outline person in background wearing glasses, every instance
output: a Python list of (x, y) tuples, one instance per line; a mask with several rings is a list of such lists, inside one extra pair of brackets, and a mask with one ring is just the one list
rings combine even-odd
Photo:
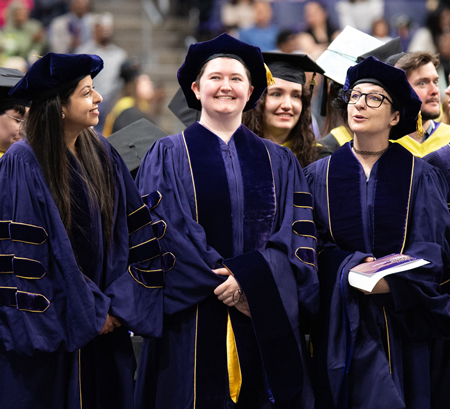
[[(401, 145), (389, 141), (415, 131), (421, 101), (408, 82), (403, 71), (370, 57), (348, 70), (342, 96), (336, 100), (336, 108), (346, 115), (355, 140), (345, 144), (331, 155), (308, 166), (305, 171), (313, 201), (314, 219), (318, 231), (319, 279), (321, 286), (321, 315), (311, 333), (314, 367), (314, 385), (316, 389), (316, 408), (350, 408), (354, 409), (397, 408), (432, 408), (431, 397), (429, 350), (432, 337), (449, 337), (450, 299), (441, 293), (440, 284), (443, 279), (444, 266), (448, 265), (450, 252), (445, 236), (450, 226), (449, 214), (446, 203), (447, 185), (441, 172), (413, 155)], [(394, 253), (400, 253), (427, 260), (429, 264), (416, 269), (387, 276), (379, 281), (370, 293), (351, 287), (348, 281), (349, 270), (355, 266)]]
[(1, 68), (0, 66), (0, 156), (1, 158), (4, 154), (13, 143), (22, 139), (23, 133), (23, 126), (24, 118), (30, 105), (30, 102), (9, 95), (8, 93), (25, 74), (20, 71), (15, 69)]

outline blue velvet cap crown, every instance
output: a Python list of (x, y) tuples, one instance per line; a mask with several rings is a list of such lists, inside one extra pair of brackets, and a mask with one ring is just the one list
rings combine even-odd
[(33, 64), (25, 75), (9, 93), (10, 95), (30, 101), (44, 99), (56, 94), (73, 85), (83, 78), (89, 75), (93, 78), (103, 69), (103, 61), (99, 56), (95, 55), (81, 54), (77, 55), (73, 54), (64, 54), (48, 53)]
[(421, 108), (421, 100), (410, 85), (407, 79), (404, 71), (382, 62), (372, 56), (370, 56), (360, 63), (348, 69), (343, 91), (350, 89), (358, 82), (363, 83), (374, 83), (383, 87), (392, 98), (395, 104), (395, 109), (399, 110), (400, 114), (400, 119), (397, 125), (391, 129), (390, 139), (397, 139), (416, 131), (416, 121)]
[(235, 58), (242, 62), (250, 72), (254, 89), (252, 94), (243, 111), (246, 111), (255, 107), (258, 100), (267, 86), (267, 77), (262, 54), (259, 48), (240, 41), (224, 33), (212, 40), (193, 44), (189, 48), (185, 61), (178, 71), (178, 80), (187, 101), (189, 107), (197, 110), (201, 110), (201, 103), (196, 97), (191, 88), (192, 83), (195, 81), (202, 67), (215, 55), (221, 56), (221, 54), (230, 55), (230, 58)]

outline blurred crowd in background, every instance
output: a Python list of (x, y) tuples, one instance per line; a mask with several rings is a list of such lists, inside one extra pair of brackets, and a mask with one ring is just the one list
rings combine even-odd
[[(260, 47), (262, 51), (301, 52), (317, 59), (344, 27), (349, 25), (384, 41), (400, 36), (403, 51), (425, 50), (440, 55), (441, 96), (447, 86), (450, 69), (450, 0), (338, 0), (302, 1), (272, 0), (170, 0), (170, 13), (175, 16), (184, 16), (189, 19), (194, 27), (192, 36), (186, 39), (186, 46), (193, 42), (211, 39), (223, 32), (227, 32), (243, 41)], [(105, 68), (95, 81), (96, 88), (103, 97), (101, 119), (97, 130), (107, 135), (140, 118), (145, 117), (158, 125), (158, 117), (172, 95), (166, 95), (164, 84), (154, 85), (148, 73), (144, 72), (140, 56), (128, 55), (127, 51), (115, 44), (113, 17), (111, 13), (95, 13), (95, 0), (0, 0), (0, 66), (24, 70), (45, 52), (98, 54), (105, 61)], [(312, 103), (313, 111), (318, 111), (318, 106), (320, 86), (316, 88)], [(120, 0), (101, 0), (107, 2)], [(159, 0), (141, 0), (145, 2)]]

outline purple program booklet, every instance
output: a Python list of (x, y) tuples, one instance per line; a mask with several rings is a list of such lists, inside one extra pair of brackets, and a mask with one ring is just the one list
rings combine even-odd
[(372, 291), (377, 282), (382, 278), (388, 275), (413, 269), (429, 263), (430, 262), (423, 259), (419, 259), (403, 254), (392, 254), (378, 259), (372, 262), (364, 263), (356, 266), (350, 270), (348, 278), (350, 286), (352, 286), (369, 292)]

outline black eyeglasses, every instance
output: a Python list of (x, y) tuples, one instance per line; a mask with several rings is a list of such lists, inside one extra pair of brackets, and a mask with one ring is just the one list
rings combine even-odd
[(362, 96), (365, 96), (365, 102), (367, 106), (372, 108), (376, 108), (380, 107), (385, 99), (392, 105), (394, 105), (390, 99), (384, 95), (377, 93), (363, 93), (359, 91), (355, 90), (346, 90), (343, 96), (344, 101), (352, 105), (356, 104)]

